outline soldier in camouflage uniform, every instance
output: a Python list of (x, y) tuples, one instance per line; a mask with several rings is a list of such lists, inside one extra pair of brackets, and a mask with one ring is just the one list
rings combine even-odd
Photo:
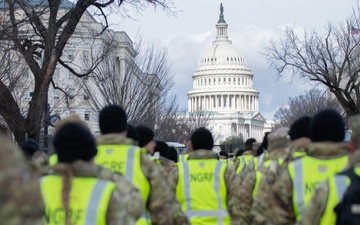
[[(143, 202), (140, 194), (136, 187), (127, 181), (122, 175), (113, 173), (109, 170), (97, 166), (93, 163), (93, 159), (97, 153), (95, 141), (89, 130), (82, 125), (76, 122), (67, 122), (60, 127), (56, 132), (54, 138), (54, 145), (56, 153), (58, 157), (58, 163), (53, 167), (51, 167), (46, 175), (41, 178), (42, 193), (46, 206), (45, 216), (44, 220), (46, 224), (56, 223), (56, 220), (63, 217), (64, 221), (57, 221), (64, 224), (70, 223), (75, 224), (77, 220), (81, 220), (84, 217), (83, 212), (74, 216), (76, 210), (80, 210), (79, 205), (72, 207), (71, 197), (81, 195), (81, 190), (79, 193), (75, 191), (84, 187), (77, 187), (80, 183), (74, 182), (74, 178), (87, 180), (94, 177), (98, 182), (102, 182), (106, 181), (110, 188), (111, 193), (108, 200), (104, 218), (107, 224), (134, 224), (141, 215), (143, 211)], [(55, 188), (54, 183), (59, 176), (62, 183), (60, 189)], [(58, 207), (55, 203), (58, 198), (62, 200), (63, 208), (55, 208)], [(99, 219), (101, 216), (101, 211), (91, 212), (97, 214)], [(95, 208), (100, 207), (95, 205), (91, 205)], [(81, 201), (82, 197), (76, 200)], [(90, 213), (86, 211), (86, 216)]]
[[(189, 222), (184, 214), (181, 210), (180, 206), (175, 197), (174, 193), (170, 192), (166, 179), (165, 174), (161, 167), (150, 159), (146, 152), (136, 146), (133, 146), (133, 140), (126, 137), (127, 118), (125, 112), (121, 107), (115, 105), (111, 105), (104, 108), (100, 113), (99, 120), (99, 124), (102, 135), (97, 138), (98, 151), (103, 148), (102, 156), (99, 153), (95, 159), (95, 163), (102, 165), (116, 172), (123, 172), (124, 166), (120, 166), (127, 163), (125, 158), (114, 158), (111, 154), (119, 154), (115, 151), (127, 151), (130, 153), (139, 154), (139, 162), (135, 162), (139, 167), (135, 165), (130, 168), (125, 168), (137, 171), (142, 172), (149, 185), (149, 193), (148, 198), (144, 196), (144, 192), (141, 191), (142, 187), (135, 183), (133, 177), (128, 177), (129, 174), (124, 173), (129, 181), (133, 181), (133, 184), (139, 188), (142, 193), (146, 208), (146, 209), (150, 214), (152, 224), (160, 225), (183, 224), (188, 224)], [(106, 159), (102, 161), (99, 157), (108, 155), (113, 161), (106, 163)]]
[(261, 166), (260, 164), (257, 169), (248, 172), (245, 177), (240, 188), (241, 199), (240, 204), (240, 208), (242, 224), (251, 224), (253, 217), (250, 213), (251, 206), (254, 204), (257, 209), (256, 197), (259, 195), (266, 195), (268, 192), (268, 182), (259, 182), (265, 179), (268, 181), (273, 179), (274, 174), (276, 174), (278, 169), (282, 162), (282, 158), (285, 157), (287, 148), (289, 147), (290, 141), (288, 137), (288, 128), (284, 127), (285, 128), (279, 128), (273, 132), (268, 135), (268, 155), (266, 159)]
[(266, 200), (265, 204), (269, 204), (264, 208), (268, 209), (263, 213), (267, 221), (273, 224), (293, 224), (302, 217), (303, 211), (315, 190), (317, 184), (328, 177), (342, 170), (347, 164), (348, 143), (343, 142), (345, 129), (343, 120), (337, 111), (330, 110), (324, 110), (317, 113), (312, 119), (310, 123), (310, 136), (312, 143), (306, 147), (307, 155), (290, 162), (277, 178), (271, 188), (271, 192)]
[[(218, 161), (213, 161), (218, 158), (217, 154), (211, 151), (213, 145), (213, 141), (212, 136), (210, 132), (204, 128), (200, 128), (194, 132), (191, 139), (193, 151), (189, 152), (189, 156), (187, 161), (183, 162), (179, 162), (177, 167), (173, 168), (169, 175), (169, 182), (171, 190), (178, 195), (177, 189), (179, 180), (179, 173), (183, 168), (184, 164), (190, 164), (193, 162), (199, 162), (200, 167), (205, 167), (207, 164), (207, 162), (212, 162), (219, 163), (219, 165), (225, 167), (224, 177), (223, 178), (225, 183), (226, 189), (226, 196), (220, 199), (225, 199), (227, 206), (227, 211), (231, 218), (231, 224), (234, 225), (240, 224), (240, 216), (241, 216), (239, 207), (240, 203), (240, 193), (238, 190), (240, 186), (240, 181), (238, 176), (236, 176), (234, 166), (232, 165), (227, 166)], [(211, 196), (207, 196), (199, 199), (202, 201), (206, 201)], [(214, 177), (215, 175), (208, 175), (207, 178)], [(204, 182), (203, 185), (207, 185), (209, 183)], [(207, 187), (202, 190), (210, 190)], [(196, 193), (193, 195), (201, 194), (203, 193)], [(191, 206), (195, 209), (195, 204)], [(183, 208), (183, 210), (192, 210)], [(210, 182), (210, 186), (214, 184)], [(214, 187), (212, 186), (209, 188), (211, 189)], [(196, 202), (200, 205), (202, 203)], [(191, 217), (189, 215), (189, 220)], [(209, 222), (208, 224), (213, 224)], [(191, 171), (191, 167), (189, 170)]]
[(0, 150), (0, 166), (1, 176), (0, 180), (1, 200), (0, 204), (1, 204), (0, 210), (1, 224), (12, 225), (26, 224), (27, 225), (37, 225), (42, 224), (42, 218), (44, 211), (44, 205), (41, 196), (38, 178), (32, 172), (20, 150), (15, 147), (8, 138), (0, 134), (0, 141), (1, 145)]
[(158, 152), (159, 154), (159, 159), (155, 160), (158, 163), (162, 166), (166, 175), (172, 170), (172, 168), (176, 166), (174, 161), (171, 160), (167, 158), (168, 156), (168, 149), (169, 147), (165, 142), (161, 141), (156, 141), (155, 153)]
[(277, 172), (272, 174), (272, 179), (267, 178), (266, 180), (264, 179), (259, 183), (258, 193), (255, 197), (255, 199), (251, 209), (251, 213), (253, 217), (253, 225), (262, 224), (266, 224), (267, 220), (265, 216), (267, 208), (270, 207), (268, 203), (271, 199), (268, 199), (271, 194), (270, 186), (271, 186), (279, 176), (282, 170), (287, 168), (288, 163), (299, 157), (306, 155), (306, 146), (311, 142), (309, 136), (309, 131), (310, 117), (305, 116), (299, 119), (292, 124), (290, 128), (289, 134), (291, 142), (290, 146), (287, 152), (282, 154), (282, 158), (284, 158), (284, 161), (277, 170)]
[[(347, 188), (335, 189), (335, 186), (330, 186), (329, 184), (334, 182), (335, 179), (340, 178), (338, 182), (346, 180), (348, 179), (344, 179), (345, 175), (336, 175), (319, 184), (311, 200), (306, 208), (303, 216), (298, 224), (307, 225), (330, 224), (335, 224), (337, 216), (334, 211), (335, 206), (340, 202), (341, 198), (337, 197), (342, 197)], [(349, 167), (353, 167), (357, 170), (360, 166), (360, 114), (349, 118), (349, 122), (352, 132), (352, 134), (350, 146), (353, 146), (349, 155)], [(337, 202), (330, 200), (330, 195), (332, 198), (335, 194)], [(349, 183), (347, 183), (343, 186), (348, 187)]]

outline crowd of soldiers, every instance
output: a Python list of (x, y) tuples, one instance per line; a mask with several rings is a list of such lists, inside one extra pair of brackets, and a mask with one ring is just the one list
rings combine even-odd
[(360, 114), (349, 118), (349, 124), (352, 134), (351, 141), (345, 141), (345, 125), (342, 117), (338, 112), (328, 109), (320, 111), (314, 117), (301, 117), (289, 127), (280, 127), (265, 135), (263, 140), (259, 142), (252, 138), (246, 140), (245, 149), (240, 149), (231, 157), (225, 152), (213, 153), (214, 141), (212, 133), (204, 127), (194, 130), (187, 144), (187, 153), (178, 155), (178, 151), (161, 141), (156, 141), (152, 130), (145, 126), (134, 127), (127, 123), (127, 115), (122, 107), (115, 105), (110, 105), (100, 110), (99, 119), (100, 136), (94, 137), (84, 121), (74, 114), (56, 123), (53, 144), (54, 153), (50, 156), (40, 151), (36, 142), (30, 139), (20, 144), (22, 152), (4, 135), (0, 136), (0, 163), (1, 215), (3, 224), (58, 224), (64, 225), (115, 224), (151, 224), (155, 225), (188, 224), (222, 224), (226, 225), (255, 224), (359, 224), (360, 202), (353, 201), (356, 197), (360, 175)]

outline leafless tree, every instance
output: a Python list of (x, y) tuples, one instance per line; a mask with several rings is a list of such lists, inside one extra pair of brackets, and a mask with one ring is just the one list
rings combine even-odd
[(96, 115), (104, 106), (111, 104), (121, 105), (126, 110), (128, 117), (128, 122), (133, 125), (144, 125), (157, 130), (165, 126), (164, 121), (169, 121), (176, 113), (178, 106), (176, 98), (169, 96), (169, 91), (172, 87), (174, 83), (173, 78), (174, 75), (167, 60), (167, 50), (159, 47), (157, 49), (153, 43), (146, 43), (142, 37), (139, 36), (135, 39), (134, 52), (134, 57), (128, 57), (121, 62), (117, 61), (113, 54), (109, 54), (107, 58), (94, 70), (88, 82), (84, 86), (90, 98), (88, 102)]
[(276, 69), (278, 76), (282, 76), (286, 71), (291, 71), (294, 76), (302, 78), (311, 82), (316, 82), (325, 85), (328, 89), (338, 100), (347, 116), (360, 113), (360, 81), (359, 77), (360, 67), (360, 44), (360, 29), (360, 7), (354, 8), (351, 14), (347, 20), (337, 26), (329, 22), (327, 26), (327, 31), (324, 36), (315, 31), (309, 32), (305, 31), (302, 35), (293, 28), (287, 26), (284, 38), (278, 41), (272, 40), (269, 46), (266, 48), (264, 53), (271, 66)]
[[(34, 81), (33, 94), (25, 114), (22, 114), (21, 110), (15, 98), (5, 82), (0, 81), (0, 114), (15, 137), (16, 141), (23, 141), (27, 133), (29, 138), (38, 139), (42, 125), (41, 122), (46, 105), (49, 86), (53, 80), (52, 80), (55, 69), (58, 63), (69, 69), (78, 77), (86, 76), (93, 71), (89, 70), (85, 73), (79, 73), (66, 64), (61, 58), (63, 51), (70, 38), (74, 33), (82, 16), (87, 12), (91, 11), (93, 15), (98, 17), (104, 24), (103, 28), (98, 34), (102, 34), (108, 27), (107, 15), (112, 12), (125, 16), (129, 16), (129, 10), (134, 9), (139, 13), (149, 5), (159, 6), (166, 11), (171, 11), (167, 1), (161, 0), (137, 0), (133, 1), (125, 0), (79, 0), (74, 3), (64, 0), (45, 0), (39, 1), (17, 0), (3, 0), (0, 6), (0, 27), (1, 25), (0, 38), (1, 42), (0, 47), (2, 52), (6, 52), (12, 50), (18, 53), (26, 64), (31, 72)], [(63, 8), (62, 4), (67, 4), (67, 7)], [(7, 48), (9, 43), (11, 43), (11, 47)]]
[(304, 116), (308, 116), (311, 117), (321, 110), (326, 109), (333, 109), (341, 113), (342, 108), (337, 99), (331, 97), (328, 91), (322, 91), (318, 89), (313, 88), (302, 95), (297, 96), (293, 98), (290, 97), (288, 101), (288, 107), (282, 107), (275, 113), (274, 118), (277, 123), (279, 127), (287, 126), (288, 127), (294, 122), (298, 119)]

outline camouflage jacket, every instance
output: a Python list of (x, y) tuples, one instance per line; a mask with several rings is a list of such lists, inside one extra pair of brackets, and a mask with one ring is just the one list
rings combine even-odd
[[(239, 207), (241, 199), (240, 197), (240, 193), (238, 190), (240, 186), (240, 181), (238, 177), (235, 173), (235, 169), (233, 165), (229, 165), (226, 170), (224, 175), (225, 183), (227, 191), (227, 198), (226, 196), (228, 207), (229, 213), (231, 217), (232, 221), (232, 225), (237, 225), (241, 224), (240, 222), (241, 216)], [(217, 155), (211, 151), (207, 150), (195, 150), (197, 151), (190, 152), (188, 160), (197, 159), (217, 159)], [(176, 188), (178, 181), (178, 167), (174, 167), (170, 173), (168, 177), (171, 190), (176, 194)]]
[(159, 160), (161, 165), (164, 170), (165, 174), (168, 175), (174, 166), (175, 168), (176, 166), (176, 165), (173, 161), (166, 158), (162, 156), (160, 156)]
[(74, 177), (95, 177), (99, 179), (105, 180), (109, 180), (115, 183), (117, 188), (112, 194), (110, 201), (108, 206), (107, 217), (108, 224), (135, 224), (137, 220), (143, 212), (143, 201), (139, 191), (136, 187), (129, 182), (120, 174), (114, 173), (107, 169), (89, 162), (79, 160), (71, 164), (58, 163), (53, 167), (50, 168), (45, 176), (48, 175), (57, 175), (61, 176), (65, 170), (70, 169)]
[(40, 151), (36, 151), (32, 157), (31, 162), (32, 167), (33, 167), (37, 174), (40, 176), (47, 173), (47, 172), (50, 168), (49, 161), (49, 156), (44, 152)]
[(27, 161), (20, 150), (13, 146), (13, 145), (6, 137), (0, 137), (1, 146), (0, 149), (0, 169), (1, 173), (0, 180), (0, 188), (1, 198), (0, 202), (1, 206), (0, 208), (1, 224), (12, 225), (26, 224), (27, 225), (41, 225), (44, 212), (44, 206), (41, 195), (38, 179), (32, 169), (28, 166)]
[[(267, 220), (274, 224), (293, 224), (296, 222), (293, 205), (293, 185), (288, 169), (282, 170), (272, 186), (268, 198), (266, 210), (264, 214)], [(319, 142), (317, 143), (312, 143), (307, 146), (306, 150), (309, 156), (320, 159), (326, 159), (337, 158), (346, 155), (348, 152), (348, 143), (333, 143)]]
[[(240, 208), (242, 224), (251, 224), (253, 220), (254, 215), (253, 214), (257, 215), (258, 207), (255, 207), (256, 210), (252, 209), (252, 205), (256, 204), (256, 199), (253, 195), (254, 188), (257, 182), (258, 184), (258, 190), (254, 194), (259, 195), (263, 195), (269, 192), (262, 192), (268, 189), (268, 182), (262, 182), (263, 179), (269, 180), (276, 174), (277, 170), (280, 166), (278, 162), (278, 158), (283, 158), (285, 155), (285, 150), (281, 149), (276, 149), (269, 152), (265, 158), (264, 163), (255, 170), (251, 170), (247, 171), (244, 179), (241, 184), (240, 191), (241, 195)], [(257, 173), (261, 173), (261, 176), (257, 176), (256, 177)], [(265, 164), (270, 164), (269, 166), (265, 166)], [(260, 203), (264, 202), (262, 199)], [(249, 213), (251, 208), (251, 214)], [(260, 180), (256, 179), (260, 178)]]
[[(164, 224), (168, 225), (173, 224), (189, 224), (188, 219), (182, 211), (180, 205), (176, 199), (174, 192), (171, 192), (166, 181), (166, 176), (163, 170), (160, 166), (150, 159), (148, 155), (144, 153), (141, 156), (141, 164), (142, 170), (145, 176), (148, 180), (150, 185), (150, 192), (148, 200), (145, 204), (146, 208), (149, 212), (151, 217), (151, 221), (153, 225), (160, 225)], [(103, 144), (107, 144), (130, 145), (134, 143), (132, 139), (120, 136), (116, 134), (108, 134), (97, 137), (97, 145)]]
[[(324, 214), (327, 204), (329, 193), (329, 184), (327, 180), (321, 183), (320, 183), (315, 192), (313, 196), (305, 210), (303, 217), (301, 219), (298, 224), (303, 224), (316, 225), (320, 224), (321, 220), (324, 215)], [(351, 166), (360, 167), (360, 148), (349, 155), (349, 166)]]

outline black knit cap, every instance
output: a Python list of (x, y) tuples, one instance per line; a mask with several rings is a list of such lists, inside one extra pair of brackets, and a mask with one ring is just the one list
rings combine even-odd
[(224, 157), (228, 158), (228, 156), (227, 152), (226, 152), (222, 150), (219, 152), (220, 157), (221, 156), (226, 156)]
[(168, 156), (165, 158), (169, 158), (167, 159), (171, 160), (176, 163), (178, 162), (178, 153), (175, 147), (169, 146), (168, 149)]
[(340, 142), (344, 140), (345, 134), (345, 127), (344, 122), (341, 116), (338, 112), (331, 109), (326, 109), (319, 112), (314, 116), (310, 122), (309, 130), (309, 134), (311, 141), (316, 142), (330, 141), (335, 142)]
[(246, 140), (245, 145), (245, 151), (249, 151), (252, 150), (252, 144), (256, 142), (256, 139), (252, 138), (250, 138)]
[(168, 147), (169, 147), (165, 142), (161, 141), (156, 141), (156, 145), (154, 149), (154, 152), (159, 152), (160, 156), (167, 158), (168, 156)]
[(26, 156), (26, 157), (31, 158), (35, 152), (39, 150), (40, 149), (38, 144), (35, 140), (31, 139), (26, 139), (28, 140), (23, 141), (20, 146), (21, 146), (21, 148)]
[(127, 127), (127, 118), (126, 113), (123, 108), (117, 105), (110, 105), (105, 107), (100, 111), (99, 120), (99, 124), (100, 130), (102, 134), (117, 133), (123, 132), (126, 131)]
[(134, 141), (138, 141), (139, 139), (139, 135), (135, 127), (129, 124), (127, 124), (127, 137), (133, 139)]
[(212, 150), (214, 143), (214, 141), (212, 135), (210, 131), (203, 127), (202, 127), (195, 130), (190, 139), (192, 144), (193, 150), (204, 149), (208, 150)]
[(141, 126), (137, 126), (136, 129), (139, 135), (139, 146), (142, 147), (149, 143), (150, 141), (154, 139), (154, 132), (148, 127), (140, 125)]
[(309, 127), (311, 119), (310, 117), (306, 116), (304, 116), (295, 121), (290, 127), (289, 135), (291, 140), (295, 140), (304, 137), (309, 137)]
[(80, 124), (75, 122), (69, 122), (61, 127), (55, 134), (53, 141), (54, 147), (58, 157), (59, 162), (67, 163), (71, 163), (77, 160), (81, 160), (88, 161), (94, 157), (97, 153), (96, 145), (95, 140), (90, 131), (86, 128)]

